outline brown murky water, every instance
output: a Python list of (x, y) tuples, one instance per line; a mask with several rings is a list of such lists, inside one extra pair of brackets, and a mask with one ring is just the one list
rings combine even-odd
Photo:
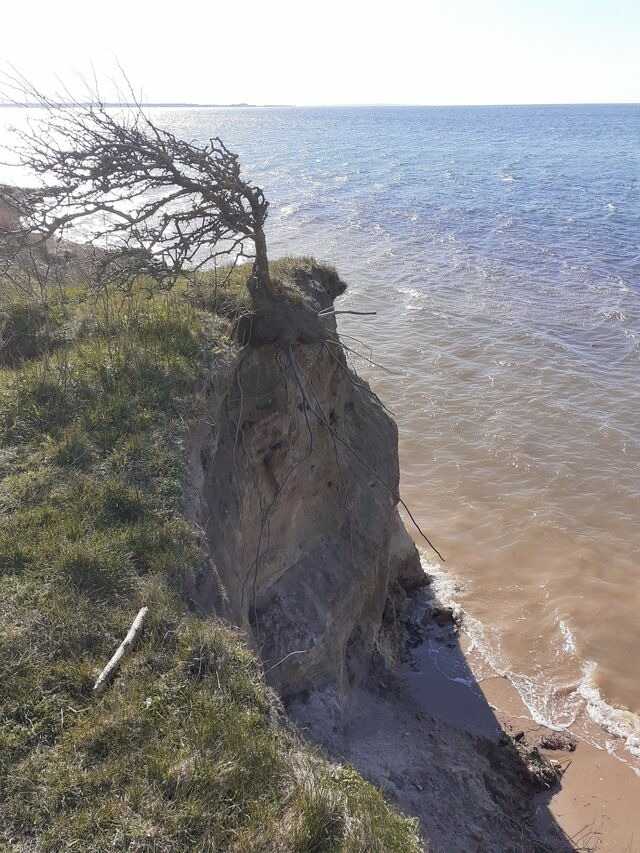
[[(386, 367), (391, 374), (354, 355), (355, 362), (394, 413), (400, 431), (402, 495), (445, 558), (445, 590), (465, 611), (466, 627), (475, 643), (474, 664), (480, 673), (492, 670), (508, 675), (537, 722), (593, 732), (592, 719), (605, 729), (602, 740), (636, 766), (640, 753), (640, 570), (640, 444), (638, 440), (640, 355), (636, 341), (623, 344), (628, 326), (638, 327), (637, 303), (630, 301), (625, 319), (598, 318), (585, 327), (585, 316), (575, 315), (581, 345), (599, 349), (598, 358), (589, 360), (548, 338), (514, 328), (507, 299), (489, 321), (483, 302), (466, 304), (436, 290), (409, 292), (404, 311), (394, 310), (394, 288), (367, 283), (362, 269), (362, 284), (344, 303), (379, 310), (375, 318), (342, 317), (345, 342)], [(437, 565), (437, 558), (425, 548), (425, 561)]]

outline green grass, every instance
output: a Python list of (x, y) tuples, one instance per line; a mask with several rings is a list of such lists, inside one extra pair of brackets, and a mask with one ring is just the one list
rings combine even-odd
[[(239, 270), (225, 284), (211, 276), (201, 279), (197, 292), (180, 285), (170, 294), (152, 294), (142, 282), (129, 297), (115, 292), (96, 297), (80, 287), (62, 289), (50, 303), (16, 301), (0, 306), (0, 508), (0, 848), (14, 851), (330, 851), (417, 851), (416, 825), (395, 812), (354, 770), (332, 766), (281, 725), (259, 665), (241, 632), (221, 619), (199, 619), (189, 613), (184, 597), (202, 557), (183, 515), (183, 445), (198, 393), (217, 361), (233, 354), (228, 320), (247, 308), (246, 270)], [(103, 699), (92, 696), (93, 683), (143, 603), (150, 609), (142, 640)], [(297, 263), (289, 259), (273, 269), (285, 282)]]

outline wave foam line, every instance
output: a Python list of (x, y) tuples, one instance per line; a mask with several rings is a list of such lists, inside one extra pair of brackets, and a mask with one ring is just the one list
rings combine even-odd
[[(587, 713), (594, 722), (608, 733), (621, 739), (624, 743), (625, 747), (635, 758), (640, 759), (640, 718), (630, 711), (610, 705), (603, 697), (594, 680), (596, 665), (595, 661), (587, 661), (583, 667), (583, 676), (578, 687), (578, 692), (586, 703)], [(640, 771), (636, 770), (639, 776)]]
[[(604, 732), (618, 739), (633, 758), (640, 760), (640, 718), (630, 711), (612, 706), (603, 697), (593, 679), (596, 663), (592, 661), (581, 662), (582, 675), (575, 688), (569, 692), (560, 704), (558, 694), (544, 689), (549, 683), (548, 672), (533, 677), (511, 671), (505, 663), (498, 631), (485, 625), (464, 610), (457, 598), (462, 584), (449, 572), (443, 571), (439, 563), (431, 563), (421, 551), (421, 561), (425, 572), (431, 579), (431, 583), (438, 600), (455, 614), (471, 642), (470, 650), (476, 650), (494, 675), (507, 678), (520, 697), (533, 721), (553, 731), (565, 731), (575, 724), (583, 710), (602, 732), (604, 743), (596, 743), (585, 735), (573, 734), (599, 749), (605, 749), (615, 757), (627, 764), (640, 776), (640, 769), (615, 751), (615, 745), (604, 739)], [(564, 644), (564, 652), (575, 655), (576, 647), (572, 631), (561, 619), (558, 625)]]

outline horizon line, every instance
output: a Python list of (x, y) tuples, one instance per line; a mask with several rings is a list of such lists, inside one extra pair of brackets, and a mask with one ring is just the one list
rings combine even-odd
[[(545, 101), (480, 103), (422, 103), (400, 102), (352, 102), (338, 103), (330, 102), (303, 104), (277, 103), (266, 103), (260, 104), (244, 102), (222, 103), (206, 103), (182, 101), (153, 101), (137, 103), (133, 102), (106, 101), (99, 104), (106, 108), (122, 107), (127, 108), (152, 108), (156, 107), (173, 108), (198, 108), (203, 109), (222, 108), (233, 109), (256, 108), (292, 108), (296, 109), (313, 108), (344, 108), (365, 107), (370, 108), (381, 107), (452, 108), (511, 107), (556, 106), (640, 106), (640, 101)], [(48, 109), (45, 105), (38, 103), (17, 103), (0, 101), (0, 108), (33, 109)], [(53, 108), (87, 107), (97, 106), (98, 102), (69, 102), (53, 102)]]

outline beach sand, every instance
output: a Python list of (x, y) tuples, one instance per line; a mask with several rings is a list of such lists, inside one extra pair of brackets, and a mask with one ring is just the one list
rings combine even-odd
[[(547, 807), (559, 825), (579, 850), (608, 851), (635, 853), (640, 847), (640, 777), (623, 761), (603, 749), (599, 749), (581, 737), (576, 737), (574, 752), (540, 749), (550, 760), (559, 761), (565, 768), (559, 788), (548, 802)], [(483, 680), (480, 687), (488, 702), (494, 708), (498, 719), (506, 731), (516, 732), (523, 731), (528, 741), (535, 744), (551, 731), (531, 720), (521, 699), (507, 679), (496, 677)], [(594, 740), (598, 733), (594, 731)]]
[(401, 673), (413, 698), (425, 712), (454, 728), (492, 739), (501, 737), (503, 733), (518, 740), (525, 749), (538, 748), (544, 757), (563, 766), (561, 782), (548, 793), (538, 794), (537, 825), (543, 838), (554, 833), (553, 824), (560, 828), (577, 851), (628, 851), (632, 853), (640, 848), (640, 778), (628, 764), (605, 749), (593, 745), (602, 739), (602, 731), (591, 720), (583, 719), (563, 736), (573, 749), (546, 749), (540, 745), (558, 734), (534, 721), (516, 690), (507, 678), (498, 675), (485, 677), (478, 683), (467, 660), (472, 641), (455, 624), (445, 619), (443, 624), (432, 623), (422, 641), (411, 650)]

